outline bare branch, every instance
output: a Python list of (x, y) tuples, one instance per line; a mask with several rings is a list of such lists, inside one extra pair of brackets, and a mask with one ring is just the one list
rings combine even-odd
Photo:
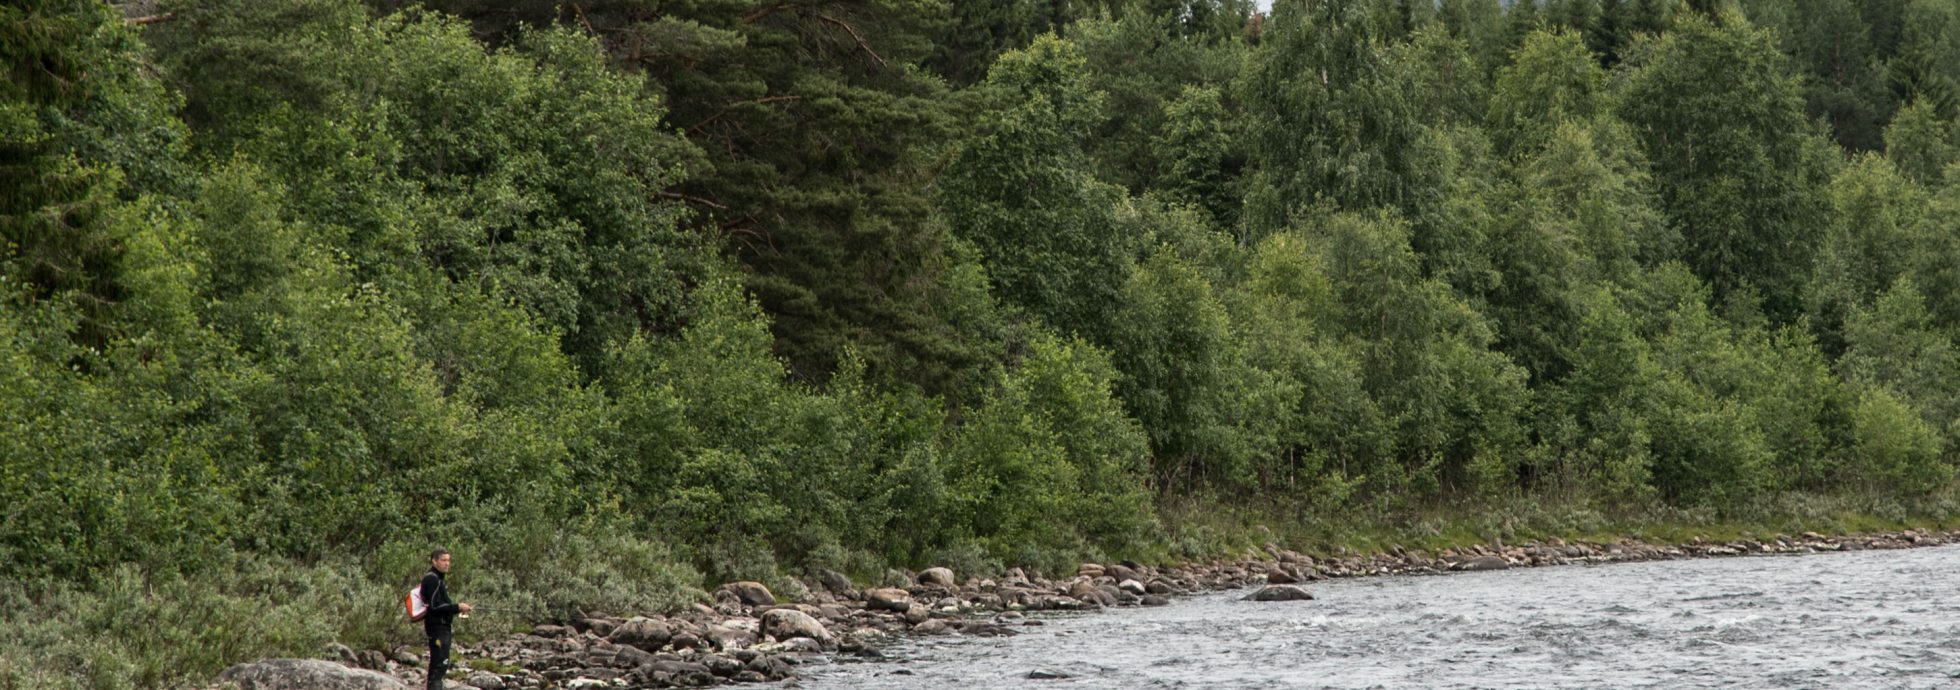
[(859, 32), (849, 24), (824, 14), (819, 13), (817, 18), (837, 25), (845, 30), (853, 37), (864, 52), (869, 55), (882, 67), (889, 67), (888, 63), (872, 49)]
[(692, 134), (715, 121), (736, 107), (743, 105), (762, 105), (781, 102), (792, 102), (801, 100), (802, 96), (792, 95), (780, 95), (733, 102), (726, 105), (714, 114), (687, 129), (688, 133)]
[(676, 199), (704, 205), (711, 207), (718, 210), (726, 210), (730, 207), (705, 198), (671, 191), (663, 191), (659, 193), (661, 197)]
[(579, 22), (585, 29), (589, 35), (596, 36), (600, 35), (588, 19), (581, 5), (573, 2), (570, 6)]
[(743, 17), (743, 24), (752, 24), (774, 13), (792, 6), (792, 3), (786, 2), (780, 2), (775, 4), (757, 9), (749, 13)]

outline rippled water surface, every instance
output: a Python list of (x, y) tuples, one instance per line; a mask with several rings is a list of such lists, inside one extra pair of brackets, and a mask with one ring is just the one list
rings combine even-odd
[[(1049, 616), (1009, 638), (945, 637), (910, 641), (888, 649), (892, 662), (805, 666), (804, 688), (1217, 688), (1221, 687), (1434, 688), (1535, 687), (1606, 688), (1960, 688), (1960, 547), (1936, 548), (1543, 568), (1436, 576), (1391, 577), (1311, 583), (1316, 601), (1264, 603), (1241, 601), (1242, 591), (1178, 599), (1172, 606)], [(1065, 679), (1029, 680), (1035, 668), (1068, 673)]]

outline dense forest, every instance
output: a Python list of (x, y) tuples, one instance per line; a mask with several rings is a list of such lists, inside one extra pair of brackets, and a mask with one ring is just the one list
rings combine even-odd
[(1953, 491), (1960, 418), (1960, 0), (1278, 0), (1268, 13), (1243, 0), (169, 0), (126, 7), (94, 0), (19, 0), (0, 8), (0, 671), (0, 687), (152, 687), (199, 680), (232, 661), (406, 636), (393, 600), (433, 543), (456, 550), (461, 588), (543, 616), (672, 607), (712, 582), (951, 563), (965, 571), (1072, 568), (1081, 558), (1190, 559), (1231, 547), (1250, 523), (1331, 531), (1442, 516), (1572, 515), (1650, 521), (1745, 520), (1842, 507), (1889, 517), (1960, 513)]

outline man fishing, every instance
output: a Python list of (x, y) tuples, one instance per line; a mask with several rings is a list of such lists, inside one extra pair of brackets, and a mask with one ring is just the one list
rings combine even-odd
[(420, 587), (420, 594), (428, 609), (423, 621), (429, 644), (428, 690), (443, 690), (452, 641), (452, 624), (456, 615), (469, 613), (473, 607), (468, 603), (458, 603), (451, 600), (446, 589), (446, 575), (451, 567), (452, 559), (449, 550), (437, 547), (430, 554), (431, 570), (423, 576)]

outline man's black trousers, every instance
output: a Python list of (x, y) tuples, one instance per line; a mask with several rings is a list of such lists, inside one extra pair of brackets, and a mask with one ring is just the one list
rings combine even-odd
[(427, 690), (441, 690), (444, 686), (444, 678), (448, 669), (450, 648), (452, 643), (452, 635), (450, 631), (446, 630), (429, 636), (430, 645), (428, 682), (426, 686)]

